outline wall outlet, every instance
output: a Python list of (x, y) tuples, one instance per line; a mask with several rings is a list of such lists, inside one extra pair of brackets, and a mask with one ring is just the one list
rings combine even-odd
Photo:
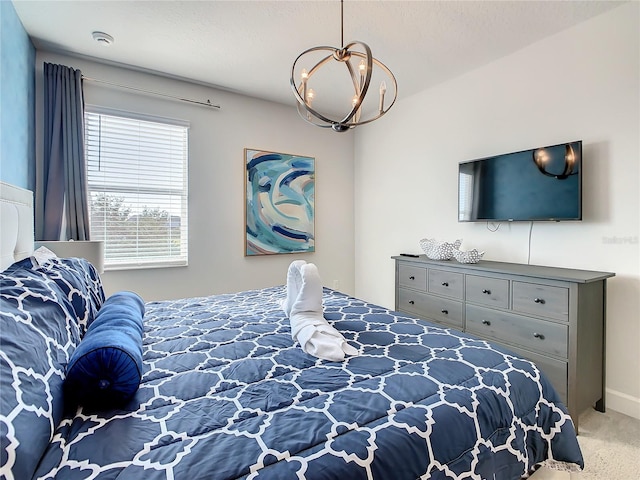
[(339, 290), (340, 286), (340, 281), (336, 279), (334, 279), (332, 288), (335, 290)]

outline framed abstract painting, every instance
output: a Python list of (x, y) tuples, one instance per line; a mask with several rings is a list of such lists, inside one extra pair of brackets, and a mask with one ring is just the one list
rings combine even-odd
[(245, 164), (245, 256), (311, 252), (315, 252), (315, 159), (311, 157), (244, 148)]

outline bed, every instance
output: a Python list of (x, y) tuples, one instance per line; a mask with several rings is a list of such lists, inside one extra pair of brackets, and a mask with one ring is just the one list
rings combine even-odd
[(280, 305), (286, 294), (284, 285), (242, 292), (144, 304), (140, 380), (133, 396), (115, 406), (86, 407), (70, 400), (65, 384), (69, 364), (108, 305), (98, 272), (85, 259), (51, 258), (40, 260), (14, 245), (15, 260), (1, 274), (2, 329), (0, 426), (2, 434), (0, 478), (115, 479), (364, 479), (525, 478), (542, 465), (572, 471), (582, 470), (583, 462), (572, 421), (552, 386), (535, 365), (497, 346), (325, 288), (322, 293), (323, 315), (359, 353), (340, 362), (323, 361), (306, 353), (292, 340), (290, 322)]

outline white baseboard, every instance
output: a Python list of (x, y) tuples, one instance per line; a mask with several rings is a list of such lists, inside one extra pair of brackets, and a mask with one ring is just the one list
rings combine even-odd
[(640, 398), (635, 397), (609, 388), (605, 388), (606, 396), (606, 409), (612, 408), (611, 409), (629, 416), (640, 419)]

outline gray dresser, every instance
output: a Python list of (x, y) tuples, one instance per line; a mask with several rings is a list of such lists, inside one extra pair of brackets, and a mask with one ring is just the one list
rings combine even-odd
[(551, 381), (567, 406), (577, 428), (579, 414), (590, 405), (603, 412), (605, 405), (605, 337), (606, 279), (612, 277), (613, 273), (487, 261), (466, 265), (454, 261), (434, 261), (423, 255), (416, 258), (401, 256), (392, 257), (396, 262), (395, 309), (445, 326), (460, 330), (504, 346), (537, 364)]

